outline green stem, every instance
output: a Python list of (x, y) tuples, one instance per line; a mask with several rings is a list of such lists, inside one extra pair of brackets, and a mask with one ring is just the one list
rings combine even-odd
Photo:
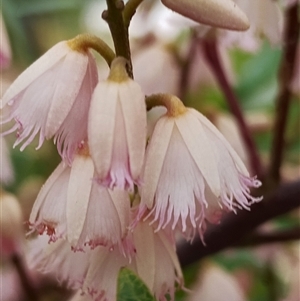
[(115, 57), (115, 53), (113, 51), (103, 40), (98, 37), (94, 35), (88, 34), (81, 34), (68, 41), (68, 45), (73, 49), (79, 51), (85, 51), (89, 48), (91, 48), (98, 52), (105, 60), (109, 66), (110, 66), (112, 62)]
[(124, 23), (127, 29), (129, 27), (130, 23), (131, 20), (134, 14), (135, 14), (138, 7), (143, 1), (144, 0), (129, 0), (126, 4), (123, 13)]
[(123, 1), (117, 0), (106, 0), (107, 4), (107, 11), (104, 12), (102, 16), (104, 20), (106, 20), (109, 26), (113, 40), (116, 54), (116, 56), (121, 56), (127, 59), (128, 63), (127, 70), (130, 77), (133, 78), (131, 55), (128, 35), (128, 31), (124, 23), (122, 11), (124, 10), (124, 5)]

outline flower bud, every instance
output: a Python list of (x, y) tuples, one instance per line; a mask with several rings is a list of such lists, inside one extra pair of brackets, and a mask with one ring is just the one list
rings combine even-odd
[(246, 16), (232, 0), (162, 0), (162, 3), (169, 8), (174, 11), (197, 22), (226, 29), (241, 31), (245, 31), (250, 27), (249, 22)]

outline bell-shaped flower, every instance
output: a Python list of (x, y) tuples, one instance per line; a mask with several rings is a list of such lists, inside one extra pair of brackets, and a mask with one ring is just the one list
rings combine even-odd
[(259, 187), (261, 183), (256, 178), (251, 178), (245, 166), (237, 154), (215, 126), (196, 110), (189, 108), (185, 108), (177, 98), (173, 97), (174, 102), (178, 102), (179, 108), (176, 113), (170, 111), (159, 119), (156, 125), (147, 149), (143, 176), (144, 184), (141, 189), (141, 205), (138, 217), (142, 218), (147, 208), (151, 210), (148, 216), (152, 216), (153, 222), (158, 221), (158, 230), (170, 224), (174, 230), (181, 221), (180, 231), (184, 233), (192, 233), (194, 229), (201, 228), (205, 215), (205, 208), (210, 206), (208, 194), (212, 194), (220, 204), (220, 208), (224, 207), (235, 212), (237, 207), (248, 209), (252, 203), (262, 199), (250, 196), (250, 187)]
[(40, 236), (31, 241), (28, 256), (28, 262), (30, 267), (44, 273), (49, 273), (56, 277), (59, 281), (65, 283), (71, 288), (80, 290), (82, 294), (89, 296), (91, 300), (100, 301), (106, 300), (111, 301), (116, 300), (118, 275), (121, 268), (126, 267), (136, 273), (144, 282), (152, 293), (160, 301), (166, 301), (166, 294), (171, 298), (167, 300), (174, 300), (175, 282), (182, 286), (182, 274), (175, 250), (175, 246), (163, 230), (155, 234), (152, 227), (147, 223), (139, 222), (134, 231), (127, 239), (132, 240), (135, 248), (135, 256), (129, 258), (120, 252), (118, 248), (109, 248), (101, 246), (93, 250), (84, 248), (83, 252), (73, 252), (66, 240), (61, 240), (48, 244), (45, 235)]
[(88, 139), (91, 155), (94, 162), (97, 173), (98, 182), (111, 188), (116, 187), (123, 189), (133, 190), (134, 183), (138, 184), (140, 181), (140, 175), (144, 159), (147, 126), (146, 123), (146, 116), (145, 97), (139, 85), (128, 76), (125, 68), (126, 60), (118, 56), (112, 63), (110, 75), (106, 81), (98, 83), (93, 94), (91, 104), (88, 127)]
[[(154, 227), (149, 225), (149, 223), (140, 221), (133, 230), (133, 240), (136, 251), (136, 255), (133, 262), (135, 265), (135, 270), (139, 276), (144, 282), (155, 296), (157, 300), (163, 301), (166, 300), (174, 300), (175, 284), (176, 282), (180, 288), (183, 284), (183, 277), (178, 258), (176, 253), (175, 244), (172, 238), (167, 231), (161, 230), (155, 233), (154, 232)], [(165, 298), (168, 294), (169, 299)]]
[(99, 245), (103, 245), (112, 246), (116, 244), (122, 247), (121, 242), (127, 231), (127, 227), (129, 223), (130, 200), (127, 192), (119, 190), (111, 191), (104, 187), (99, 186), (94, 179), (95, 174), (93, 161), (84, 149), (75, 156), (71, 167), (62, 162), (51, 175), (41, 190), (35, 202), (30, 216), (29, 223), (31, 228), (41, 234), (45, 232), (50, 236), (50, 241), (54, 241), (60, 238), (67, 238), (74, 250), (81, 250), (86, 244), (93, 248)]
[(17, 139), (14, 145), (15, 146), (23, 142), (21, 149), (22, 151), (35, 137), (39, 132), (39, 138), (38, 149), (45, 139), (55, 138), (61, 156), (70, 163), (73, 155), (79, 144), (87, 137), (87, 125), (88, 113), (92, 92), (98, 80), (96, 65), (94, 58), (87, 49), (78, 49), (75, 39), (68, 41), (63, 41), (57, 44), (48, 51), (23, 72), (13, 83), (3, 96), (1, 102), (0, 108), (8, 108), (8, 113), (1, 123), (4, 124), (14, 120), (15, 124), (7, 131), (3, 135), (17, 131)]
[(28, 250), (26, 253), (26, 260), (30, 269), (38, 271), (42, 273), (48, 273), (54, 276), (58, 281), (67, 285), (67, 287), (74, 289), (79, 289), (83, 283), (88, 267), (91, 250), (87, 249), (83, 252), (73, 252), (67, 241), (63, 239), (50, 243), (47, 234), (42, 234), (28, 242)]

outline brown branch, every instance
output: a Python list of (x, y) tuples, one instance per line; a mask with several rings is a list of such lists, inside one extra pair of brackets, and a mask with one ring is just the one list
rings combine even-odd
[(245, 121), (243, 113), (239, 103), (240, 102), (229, 83), (223, 67), (220, 58), (215, 40), (206, 40), (200, 43), (203, 48), (205, 56), (225, 96), (228, 104), (239, 126), (240, 131), (246, 147), (248, 152), (252, 172), (258, 176), (258, 178), (262, 180), (263, 175), (262, 166), (258, 152), (254, 141), (252, 137), (249, 129)]
[(267, 221), (284, 214), (300, 206), (300, 180), (282, 185), (271, 194), (265, 198), (262, 202), (252, 205), (250, 212), (246, 211), (239, 211), (237, 215), (231, 213), (227, 215), (220, 225), (212, 226), (208, 228), (204, 236), (206, 245), (205, 247), (199, 239), (195, 240), (193, 244), (184, 243), (178, 246), (177, 252), (182, 266), (190, 264), (206, 256), (213, 254), (236, 244), (247, 235), (253, 231), (257, 227)]
[(300, 226), (298, 226), (293, 228), (285, 230), (276, 231), (268, 233), (260, 233), (256, 232), (250, 235), (245, 239), (244, 239), (240, 242), (237, 243), (236, 246), (241, 247), (251, 247), (260, 245), (265, 244), (274, 243), (278, 243), (287, 242), (300, 239)]
[(269, 171), (268, 173), (271, 184), (276, 185), (280, 180), (280, 169), (283, 159), (283, 154), (285, 143), (285, 128), (286, 130), (288, 112), (291, 100), (290, 84), (293, 76), (296, 59), (296, 55), (300, 30), (300, 21), (298, 15), (299, 3), (298, 1), (286, 11), (286, 26), (284, 36), (284, 45), (283, 54), (278, 76), (279, 76), (279, 90), (276, 102), (276, 114), (274, 128), (274, 134), (270, 156), (271, 156)]

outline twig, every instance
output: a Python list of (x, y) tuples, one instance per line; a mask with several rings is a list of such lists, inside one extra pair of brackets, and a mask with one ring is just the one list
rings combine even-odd
[(179, 95), (182, 100), (186, 96), (186, 92), (188, 88), (188, 84), (190, 77), (190, 73), (193, 62), (197, 51), (198, 43), (197, 38), (194, 33), (191, 39), (191, 41), (189, 47), (188, 53), (185, 60), (182, 65), (180, 79), (180, 91)]
[(180, 262), (184, 266), (192, 263), (206, 256), (210, 255), (234, 245), (260, 225), (267, 221), (284, 214), (300, 206), (300, 181), (289, 183), (281, 186), (270, 195), (265, 198), (263, 202), (252, 205), (250, 212), (246, 211), (239, 211), (237, 215), (231, 213), (227, 215), (220, 225), (209, 227), (204, 236), (204, 240), (207, 246), (203, 246), (202, 242), (198, 239), (192, 244), (188, 244), (186, 243), (179, 245), (177, 250)]
[(287, 118), (291, 97), (290, 85), (294, 71), (298, 42), (300, 31), (300, 21), (298, 15), (299, 3), (297, 0), (294, 5), (289, 8), (286, 12), (286, 26), (284, 36), (284, 46), (282, 60), (279, 72), (279, 90), (276, 102), (276, 114), (274, 128), (274, 134), (270, 156), (270, 165), (268, 175), (271, 182), (270, 184), (276, 185), (280, 180), (280, 169), (283, 159), (283, 154), (285, 143), (285, 131), (287, 123)]
[(135, 14), (138, 7), (143, 1), (144, 0), (128, 0), (128, 1), (125, 6), (123, 13), (124, 23), (127, 28), (129, 27), (130, 23), (131, 20), (134, 15)]
[(124, 9), (124, 2), (120, 0), (106, 0), (107, 4), (107, 10), (103, 12), (102, 17), (105, 21), (106, 20), (109, 26), (113, 40), (116, 54), (116, 56), (121, 56), (127, 59), (128, 63), (128, 70), (129, 76), (133, 78), (131, 55), (129, 40), (128, 35), (128, 30), (125, 26), (122, 13)]
[(238, 123), (241, 134), (247, 149), (250, 161), (252, 172), (256, 174), (261, 181), (263, 176), (262, 166), (258, 152), (254, 141), (250, 133), (250, 131), (245, 121), (242, 110), (240, 106), (239, 101), (237, 97), (229, 83), (223, 67), (221, 62), (216, 43), (214, 40), (207, 40), (202, 42), (201, 42), (204, 52), (206, 58), (226, 98), (228, 104), (232, 112)]

